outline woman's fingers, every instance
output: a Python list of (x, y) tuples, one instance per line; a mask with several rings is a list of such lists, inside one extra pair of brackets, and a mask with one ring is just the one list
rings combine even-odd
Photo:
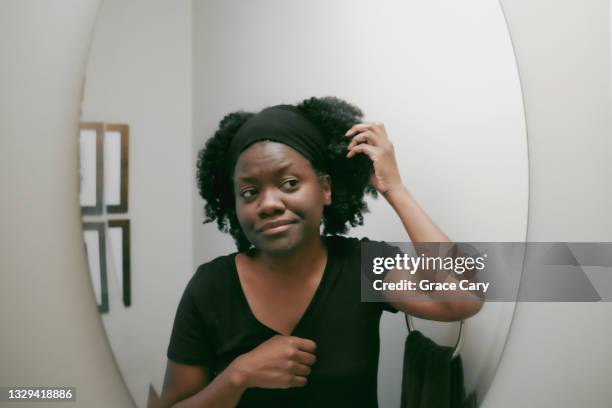
[(349, 150), (358, 144), (363, 143), (367, 143), (375, 146), (379, 143), (378, 139), (374, 133), (370, 130), (366, 130), (353, 136), (347, 148)]
[(310, 367), (306, 365), (294, 362), (290, 362), (290, 369), (289, 367), (290, 373), (288, 378), (290, 387), (301, 387), (306, 385), (307, 381), (307, 377), (312, 371)]
[(294, 375), (301, 376), (307, 376), (311, 373), (312, 369), (308, 366), (303, 364), (295, 363), (292, 368), (292, 371)]
[(288, 336), (276, 335), (265, 341), (254, 349), (242, 355), (235, 360), (239, 369), (248, 373), (249, 387), (274, 388), (285, 388), (306, 385), (306, 377), (311, 374), (311, 366), (316, 360), (315, 354), (317, 346), (314, 341), (294, 336)]
[(307, 381), (307, 377), (313, 370), (307, 365), (303, 364), (293, 361), (289, 361), (286, 369), (289, 371), (286, 375), (287, 381), (289, 387), (300, 387), (306, 385)]
[(374, 162), (377, 156), (378, 148), (367, 143), (362, 143), (355, 146), (348, 151), (347, 158), (352, 158), (355, 154), (364, 153)]
[(307, 379), (306, 377), (298, 376), (292, 376), (290, 382), (290, 387), (302, 387), (306, 385), (307, 383)]
[(302, 351), (298, 351), (295, 356), (294, 360), (302, 364), (309, 365), (311, 365), (315, 363), (316, 359), (315, 355), (307, 352)]
[(369, 131), (373, 132), (376, 137), (382, 138), (386, 138), (386, 131), (383, 122), (370, 122), (368, 123), (360, 123), (353, 126), (344, 134), (347, 136), (353, 136), (360, 132)]
[(364, 123), (359, 123), (352, 126), (346, 133), (347, 137), (354, 133), (366, 130), (371, 130), (375, 131), (384, 132), (385, 131), (384, 124), (381, 122), (368, 122)]
[(309, 339), (302, 338), (294, 336), (290, 336), (286, 338), (290, 345), (295, 346), (297, 349), (305, 351), (312, 353), (314, 353), (316, 349), (316, 343), (313, 341)]

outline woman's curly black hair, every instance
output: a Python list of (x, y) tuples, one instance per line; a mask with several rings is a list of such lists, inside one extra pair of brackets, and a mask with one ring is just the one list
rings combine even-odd
[[(313, 97), (296, 104), (297, 108), (322, 131), (328, 143), (329, 167), (324, 173), (329, 175), (332, 181), (332, 203), (324, 208), (323, 215), (324, 234), (341, 234), (346, 232), (350, 226), (363, 225), (363, 213), (368, 211), (364, 198), (366, 192), (376, 197), (376, 190), (368, 183), (373, 170), (371, 161), (365, 154), (359, 154), (346, 159), (347, 147), (350, 140), (344, 133), (353, 125), (362, 121), (363, 114), (359, 108), (345, 101), (335, 97)], [(197, 184), (200, 196), (205, 200), (205, 223), (216, 221), (219, 230), (230, 233), (234, 239), (239, 251), (246, 251), (251, 245), (241, 229), (235, 209), (232, 175), (226, 170), (227, 152), (232, 139), (238, 130), (254, 113), (239, 111), (228, 114), (221, 120), (215, 133), (198, 153), (197, 166)], [(319, 173), (323, 173), (320, 169), (314, 168)]]

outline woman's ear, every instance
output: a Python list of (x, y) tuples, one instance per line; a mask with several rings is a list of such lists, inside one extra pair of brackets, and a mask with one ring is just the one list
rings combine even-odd
[(324, 205), (327, 206), (331, 205), (332, 201), (332, 183), (331, 178), (328, 174), (324, 174), (320, 176), (320, 181), (322, 186), (324, 199)]

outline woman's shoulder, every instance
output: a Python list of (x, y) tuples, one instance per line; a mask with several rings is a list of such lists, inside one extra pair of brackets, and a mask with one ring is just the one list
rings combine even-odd
[(328, 235), (324, 237), (328, 246), (328, 247), (333, 249), (353, 247), (359, 246), (361, 240), (360, 238), (350, 237), (339, 235)]
[(339, 235), (330, 235), (325, 237), (327, 242), (328, 248), (336, 252), (336, 253), (345, 255), (353, 254), (357, 256), (361, 253), (362, 245), (363, 243), (370, 242), (370, 243), (375, 242), (366, 237), (351, 237)]
[(224, 270), (230, 268), (234, 261), (235, 257), (238, 254), (234, 252), (230, 254), (218, 256), (207, 262), (200, 264), (196, 270), (196, 273), (204, 274), (208, 272), (213, 271)]
[(236, 252), (231, 254), (219, 256), (209, 261), (199, 265), (193, 275), (190, 279), (187, 286), (191, 291), (202, 292), (203, 290), (210, 291), (214, 291), (220, 289), (231, 279), (235, 263)]
[(338, 235), (329, 235), (325, 237), (330, 245), (337, 246), (344, 246), (359, 247), (363, 243), (381, 243), (384, 241), (378, 241), (372, 240), (367, 237), (359, 237), (361, 238)]
[(344, 252), (354, 252), (359, 253), (364, 249), (368, 252), (375, 252), (384, 251), (385, 253), (390, 252), (396, 253), (395, 252), (399, 251), (399, 248), (385, 241), (373, 240), (367, 237), (350, 237), (338, 235), (331, 235), (326, 237), (329, 247)]

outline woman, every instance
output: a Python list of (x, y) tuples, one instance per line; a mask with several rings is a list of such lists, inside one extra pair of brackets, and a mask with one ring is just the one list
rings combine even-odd
[(227, 115), (198, 157), (198, 186), (206, 204), (207, 221), (216, 221), (220, 230), (228, 232), (234, 237), (239, 252), (220, 257), (199, 267), (187, 286), (179, 305), (168, 350), (168, 365), (161, 399), (163, 406), (250, 407), (377, 406), (376, 388), (379, 347), (379, 320), (383, 310), (405, 312), (422, 318), (444, 321), (460, 320), (475, 314), (482, 305), (478, 302), (437, 302), (417, 301), (368, 303), (360, 301), (360, 241), (335, 235), (363, 222), (364, 193), (382, 194), (397, 213), (413, 242), (440, 242), (449, 240), (418, 206), (402, 183), (391, 144), (381, 123), (363, 123), (360, 109), (336, 98), (310, 98), (296, 106), (280, 105), (265, 109), (257, 114), (238, 112)]

